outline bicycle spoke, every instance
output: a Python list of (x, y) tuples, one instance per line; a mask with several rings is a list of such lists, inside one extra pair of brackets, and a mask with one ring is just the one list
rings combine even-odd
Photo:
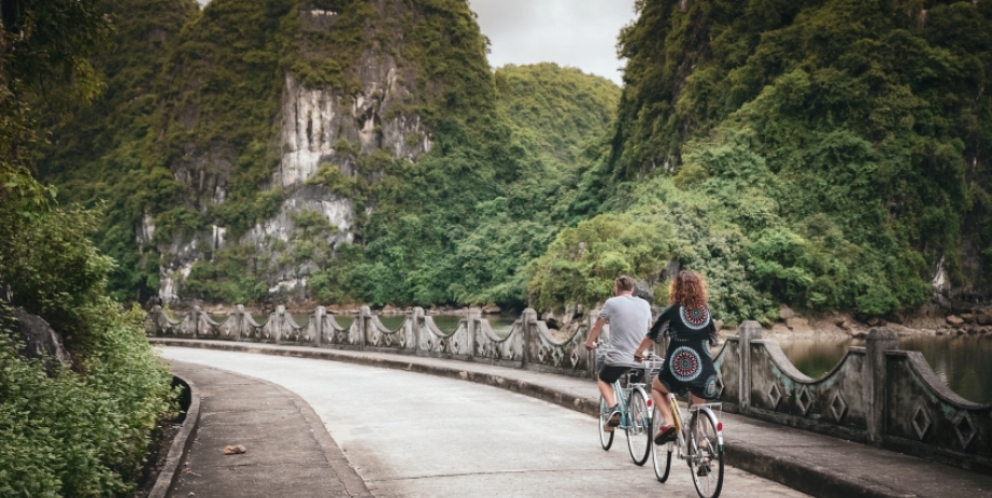
[(703, 498), (716, 498), (721, 491), (723, 478), (723, 454), (719, 446), (719, 441), (714, 416), (707, 411), (698, 411), (693, 417), (690, 428), (689, 443), (690, 453), (688, 457), (690, 467), (692, 471), (692, 477), (698, 493)]

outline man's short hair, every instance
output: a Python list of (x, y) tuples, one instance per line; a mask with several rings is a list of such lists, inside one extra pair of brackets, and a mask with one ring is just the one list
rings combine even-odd
[(615, 285), (618, 291), (623, 292), (630, 291), (634, 289), (635, 285), (633, 278), (627, 275), (619, 275), (615, 280)]

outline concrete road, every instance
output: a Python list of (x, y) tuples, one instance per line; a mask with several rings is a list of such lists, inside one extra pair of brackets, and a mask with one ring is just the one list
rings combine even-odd
[[(605, 453), (598, 444), (596, 419), (538, 400), (493, 387), (414, 373), (326, 361), (171, 347), (161, 349), (165, 358), (206, 365), (263, 379), (290, 389), (311, 405), (372, 493), (377, 497), (410, 496), (524, 496), (541, 497), (613, 496), (620, 497), (655, 496), (696, 497), (688, 467), (681, 461), (673, 462), (672, 475), (666, 484), (657, 483), (649, 464), (639, 468), (631, 463), (622, 431), (617, 433), (612, 450)], [(799, 497), (807, 495), (727, 466), (722, 497)]]

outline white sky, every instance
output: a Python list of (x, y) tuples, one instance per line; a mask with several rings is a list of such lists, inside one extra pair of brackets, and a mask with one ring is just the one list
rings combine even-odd
[(495, 69), (509, 63), (521, 65), (542, 62), (554, 62), (561, 66), (576, 67), (585, 72), (605, 77), (620, 85), (622, 61), (618, 60), (616, 53), (616, 42), (620, 29), (634, 20), (634, 0), (469, 0), (470, 6), (477, 14), (481, 30), (491, 41), (490, 65)]
[[(605, 77), (620, 85), (622, 63), (616, 56), (616, 42), (620, 29), (634, 19), (634, 0), (469, 0), (470, 6), (477, 14), (481, 30), (491, 41), (490, 64), (494, 69), (510, 63), (521, 65), (542, 62), (554, 62), (561, 66), (576, 67), (585, 72)], [(198, 0), (201, 5), (206, 5), (211, 0)]]

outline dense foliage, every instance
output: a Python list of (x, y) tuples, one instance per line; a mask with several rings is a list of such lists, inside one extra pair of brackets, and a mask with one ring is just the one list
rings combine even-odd
[[(140, 309), (123, 315), (118, 305), (106, 297), (107, 278), (115, 262), (99, 253), (90, 240), (99, 213), (75, 207), (55, 207), (56, 189), (36, 181), (32, 174), (39, 147), (48, 140), (45, 132), (64, 123), (101, 90), (101, 80), (88, 59), (107, 40), (111, 27), (98, 2), (91, 0), (13, 0), (3, 2), (0, 23), (0, 441), (0, 496), (123, 496), (133, 490), (149, 445), (149, 432), (158, 420), (172, 411), (171, 375), (157, 364), (144, 335)], [(50, 377), (39, 360), (28, 361), (21, 353), (11, 306), (19, 306), (46, 319), (64, 338), (74, 358), (72, 367), (57, 367)]]
[[(63, 134), (45, 170), (82, 200), (107, 199), (109, 217), (96, 238), (119, 262), (111, 286), (122, 297), (144, 298), (154, 292), (171, 252), (211, 225), (227, 228), (230, 242), (277, 213), (286, 193), (268, 186), (278, 158), (278, 103), (287, 73), (313, 88), (332, 88), (350, 94), (361, 88), (360, 67), (365, 53), (388, 54), (414, 90), (391, 111), (420, 115), (431, 132), (434, 149), (413, 163), (341, 143), (334, 147), (355, 166), (347, 173), (327, 163), (307, 186), (350, 200), (356, 209), (349, 243), (327, 244), (335, 231), (304, 212), (293, 223), (292, 244), (243, 242), (199, 249), (203, 256), (182, 283), (185, 296), (227, 302), (265, 299), (274, 274), (309, 278), (309, 293), (322, 302), (362, 301), (377, 304), (495, 303), (560, 308), (575, 301), (592, 305), (608, 296), (613, 273), (630, 272), (665, 295), (664, 270), (674, 263), (702, 271), (711, 283), (714, 309), (728, 321), (775, 318), (779, 302), (810, 310), (848, 309), (875, 316), (916, 307), (928, 300), (934, 275), (946, 273), (957, 288), (982, 296), (992, 287), (992, 198), (988, 196), (992, 101), (985, 90), (992, 67), (992, 9), (987, 2), (823, 0), (798, 1), (639, 0), (637, 20), (620, 33), (618, 49), (627, 62), (622, 95), (608, 81), (549, 64), (489, 70), (485, 43), (466, 1), (408, 0), (373, 3), (362, 0), (214, 0), (201, 13), (186, 0), (131, 0), (106, 7), (117, 14), (119, 53), (92, 59), (112, 90), (93, 108), (88, 127), (72, 122)], [(335, 12), (334, 30), (302, 14), (301, 7)], [(144, 240), (139, 231), (150, 220), (157, 228), (153, 241)], [(221, 177), (228, 178), (223, 203), (213, 199)], [(99, 143), (89, 152), (72, 144)]]
[[(341, 259), (310, 281), (321, 300), (356, 299), (374, 304), (497, 303), (519, 307), (527, 302), (528, 263), (542, 253), (564, 221), (566, 206), (583, 170), (601, 147), (599, 140), (610, 124), (619, 89), (605, 79), (549, 64), (532, 66), (507, 66), (495, 72), (494, 112), (486, 118), (465, 119), (465, 125), (449, 118), (459, 115), (449, 108), (446, 120), (437, 124), (438, 148), (414, 164), (399, 163), (386, 171), (392, 176), (374, 186), (376, 205), (367, 228), (367, 245), (363, 248), (345, 248)], [(470, 85), (494, 84), (481, 72), (478, 80), (460, 83)], [(482, 105), (470, 108), (474, 115), (486, 110)]]
[[(620, 34), (620, 52), (628, 61), (611, 157), (584, 185), (573, 210), (591, 216), (603, 211), (637, 212), (649, 204), (671, 217), (671, 203), (663, 197), (673, 184), (702, 208), (692, 214), (702, 226), (735, 233), (727, 256), (743, 265), (743, 282), (758, 292), (745, 306), (717, 298), (718, 310), (735, 318), (773, 316), (776, 301), (810, 309), (845, 308), (874, 316), (918, 306), (928, 299), (931, 278), (943, 269), (956, 285), (979, 293), (988, 286), (989, 162), (992, 145), (992, 99), (985, 90), (992, 70), (992, 6), (987, 2), (896, 2), (834, 0), (725, 2), (711, 1), (645, 0), (638, 2), (639, 18)], [(712, 280), (729, 268), (713, 264), (715, 256), (707, 256), (688, 266), (706, 270)], [(692, 232), (676, 217), (673, 221), (681, 238)]]

